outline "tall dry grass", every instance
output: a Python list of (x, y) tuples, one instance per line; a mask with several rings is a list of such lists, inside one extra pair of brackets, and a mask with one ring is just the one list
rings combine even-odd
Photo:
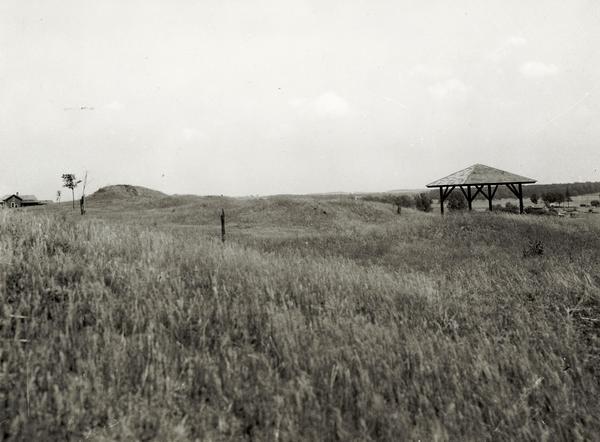
[[(277, 220), (281, 206), (293, 211), (294, 203), (270, 202), (256, 211), (274, 215), (252, 232), (252, 212), (230, 232), (225, 246), (207, 236), (207, 230), (146, 225), (127, 225), (97, 218), (83, 219), (63, 214), (0, 212), (1, 347), (0, 352), (0, 432), (5, 440), (451, 440), (593, 440), (600, 434), (600, 272), (600, 226), (592, 220), (565, 220), (505, 215), (437, 216), (407, 211), (398, 218), (366, 203), (332, 202), (324, 222), (314, 214)], [(359, 214), (353, 217), (336, 216), (336, 210)]]

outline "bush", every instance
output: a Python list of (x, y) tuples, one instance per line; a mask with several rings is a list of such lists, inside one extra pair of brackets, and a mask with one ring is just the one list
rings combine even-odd
[(467, 209), (468, 205), (467, 201), (462, 192), (452, 192), (447, 199), (448, 203), (448, 209), (453, 210), (462, 210)]
[(528, 214), (542, 215), (547, 213), (547, 209), (539, 207), (525, 207), (524, 210), (525, 213)]
[(591, 206), (594, 207), (599, 207), (600, 205), (600, 201), (596, 200), (592, 200), (590, 203)]
[(415, 196), (414, 198), (415, 206), (417, 209), (422, 211), (427, 212), (431, 211), (431, 207), (432, 201), (430, 197), (427, 194), (423, 193), (419, 193), (421, 194)]
[(519, 213), (519, 206), (516, 205), (510, 202), (506, 202), (506, 203), (503, 210), (504, 211), (512, 213)]
[(398, 195), (394, 200), (395, 205), (402, 207), (411, 208), (409, 207), (414, 207), (414, 199), (409, 196), (410, 195)]
[(554, 203), (562, 204), (565, 200), (565, 196), (562, 193), (558, 192), (547, 192), (542, 195), (542, 200), (548, 205)]
[(539, 256), (543, 255), (544, 253), (544, 244), (539, 240), (529, 240), (528, 244), (525, 248), (524, 246), (523, 253), (522, 251), (524, 257)]

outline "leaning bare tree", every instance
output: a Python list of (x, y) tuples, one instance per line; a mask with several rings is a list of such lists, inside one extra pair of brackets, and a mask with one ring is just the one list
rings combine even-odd
[(75, 209), (74, 196), (74, 190), (81, 181), (82, 180), (77, 180), (76, 176), (73, 174), (64, 174), (62, 175), (63, 183), (63, 187), (65, 187), (71, 189), (72, 193), (72, 197), (73, 209)]
[(85, 206), (85, 193), (87, 182), (87, 178), (88, 174), (86, 170), (85, 173), (83, 181), (82, 195), (80, 201), (80, 209), (81, 215), (84, 215), (86, 211)]

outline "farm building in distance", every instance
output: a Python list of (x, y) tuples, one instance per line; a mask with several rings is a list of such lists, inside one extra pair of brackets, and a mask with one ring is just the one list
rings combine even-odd
[(48, 201), (39, 200), (33, 195), (20, 195), (18, 192), (14, 194), (5, 195), (1, 198), (0, 203), (0, 207), (5, 208), (15, 208), (31, 206), (43, 205), (48, 203)]
[[(519, 205), (520, 213), (523, 213), (523, 196), (522, 185), (535, 183), (536, 180), (508, 172), (488, 166), (480, 164), (476, 164), (433, 182), (427, 185), (428, 188), (439, 187), (439, 193), (440, 208), (442, 215), (444, 212), (444, 202), (457, 186), (465, 197), (468, 203), (469, 210), (472, 210), (472, 202), (480, 192), (488, 201), (489, 210), (492, 211), (492, 200), (497, 190), (499, 185), (506, 185), (519, 200)], [(476, 191), (472, 193), (472, 186)]]

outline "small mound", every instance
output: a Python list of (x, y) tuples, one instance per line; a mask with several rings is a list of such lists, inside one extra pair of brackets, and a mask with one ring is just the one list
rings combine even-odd
[(159, 191), (140, 186), (122, 184), (120, 185), (113, 185), (100, 188), (89, 197), (93, 199), (114, 200), (132, 199), (133, 198), (146, 199), (165, 198), (167, 195)]

